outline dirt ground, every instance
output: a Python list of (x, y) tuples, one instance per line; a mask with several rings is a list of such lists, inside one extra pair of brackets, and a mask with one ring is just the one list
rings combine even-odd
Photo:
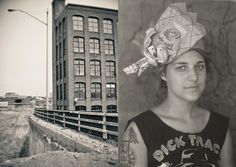
[(49, 152), (35, 155), (30, 157), (17, 159), (9, 160), (5, 161), (5, 163), (3, 163), (1, 167), (51, 167), (112, 167), (117, 165), (113, 163), (115, 162), (114, 161), (107, 159), (108, 158), (101, 154), (87, 153), (79, 153), (63, 151), (55, 151), (53, 152)]
[[(64, 151), (51, 151), (34, 155), (29, 157), (19, 158), (25, 155), (22, 155), (22, 150), (24, 143), (24, 141), (29, 131), (29, 125), (28, 120), (30, 116), (32, 120), (32, 115), (33, 109), (22, 109), (15, 111), (0, 111), (0, 167), (41, 167), (43, 166), (52, 167), (108, 167), (117, 166), (117, 156), (109, 155), (108, 152), (100, 153), (90, 152), (92, 153), (80, 153)], [(87, 137), (83, 137), (87, 144), (95, 142), (92, 140), (88, 140)], [(104, 144), (99, 145), (100, 141), (95, 141), (96, 145), (103, 146), (104, 148)], [(42, 124), (46, 123), (44, 120)], [(42, 122), (39, 119), (38, 122)], [(57, 128), (54, 127), (56, 131)]]
[(6, 160), (9, 159), (20, 157), (22, 147), (24, 142), (24, 138), (25, 138), (29, 130), (28, 118), (30, 114), (32, 111), (32, 109), (18, 109), (20, 110), (12, 111), (0, 111), (0, 164)]

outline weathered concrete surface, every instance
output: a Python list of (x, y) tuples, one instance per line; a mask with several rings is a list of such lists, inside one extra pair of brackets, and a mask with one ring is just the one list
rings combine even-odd
[(69, 151), (84, 152), (84, 153), (91, 152), (106, 154), (113, 157), (114, 159), (117, 158), (117, 154), (118, 150), (116, 143), (112, 143), (107, 141), (103, 141), (102, 139), (96, 139), (93, 137), (87, 136), (87, 135), (83, 133), (79, 133), (73, 130), (59, 126), (55, 124), (50, 123), (40, 119), (33, 115), (30, 118), (31, 131), (35, 131), (36, 130), (38, 134), (45, 134), (44, 138), (48, 138), (46, 139), (50, 142), (55, 141), (64, 148)]
[(160, 16), (170, 3), (179, 2), (187, 2), (187, 10), (198, 13), (198, 21), (203, 24), (206, 29), (207, 33), (204, 39), (204, 43), (206, 48), (209, 53), (208, 57), (210, 61), (210, 70), (208, 75), (207, 86), (205, 92), (200, 101), (201, 105), (213, 111), (221, 113), (230, 117), (230, 128), (233, 138), (235, 154), (236, 154), (236, 68), (236, 2), (228, 1), (191, 0), (188, 1), (184, 0), (134, 0), (136, 1), (119, 0), (119, 30), (118, 34), (119, 38), (119, 58), (118, 67), (119, 83), (118, 87), (119, 97), (118, 101), (119, 111), (119, 134), (122, 134), (128, 119), (160, 103), (161, 99), (160, 92), (160, 78), (154, 73), (145, 72), (139, 79), (136, 74), (134, 74), (128, 76), (121, 70), (143, 57), (142, 49), (145, 32), (150, 25), (154, 25), (156, 23)]
[[(66, 166), (70, 167), (85, 166), (95, 166), (99, 167), (108, 166), (114, 166), (117, 164), (118, 154), (118, 150), (115, 143), (110, 143), (89, 137), (84, 134), (79, 134), (78, 132), (67, 129), (61, 127), (44, 121), (32, 115), (32, 109), (30, 110), (17, 111), (0, 112), (0, 166), (7, 166), (16, 167), (20, 166), (24, 167), (53, 166)], [(72, 153), (75, 151), (80, 153)], [(20, 157), (27, 157), (25, 158), (18, 158)], [(55, 150), (61, 150), (59, 151), (53, 151)]]
[(24, 150), (22, 148), (24, 145), (24, 143), (27, 143), (26, 137), (28, 133), (29, 129), (28, 118), (32, 111), (32, 109), (19, 109), (21, 110), (9, 111), (0, 111), (0, 164), (4, 161), (8, 159), (16, 158), (18, 157), (27, 156), (28, 153)]
[(107, 157), (102, 154), (88, 153), (79, 153), (63, 151), (56, 151), (52, 152), (49, 152), (35, 155), (30, 157), (18, 159), (10, 160), (6, 161), (2, 166), (3, 167), (111, 167), (115, 165), (113, 161), (110, 161)]

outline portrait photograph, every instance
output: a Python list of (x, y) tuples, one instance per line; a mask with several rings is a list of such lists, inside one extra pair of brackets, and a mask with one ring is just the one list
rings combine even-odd
[(150, 0), (144, 1), (140, 0), (134, 1), (119, 0), (118, 29), (119, 52), (118, 67), (118, 99), (119, 121), (119, 165), (123, 167), (153, 166), (158, 167), (196, 166), (233, 167), (236, 161), (235, 155), (236, 147), (236, 109), (236, 14), (236, 1), (211, 0)]

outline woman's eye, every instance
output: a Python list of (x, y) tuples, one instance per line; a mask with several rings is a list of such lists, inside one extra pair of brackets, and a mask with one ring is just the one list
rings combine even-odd
[(201, 70), (205, 69), (205, 65), (201, 64), (203, 65), (197, 65), (197, 69)]
[(175, 68), (177, 69), (175, 70), (182, 72), (180, 71), (185, 71), (186, 70), (186, 66), (180, 66)]

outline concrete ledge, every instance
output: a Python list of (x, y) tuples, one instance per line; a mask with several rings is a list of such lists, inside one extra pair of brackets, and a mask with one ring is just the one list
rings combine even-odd
[(33, 115), (30, 116), (29, 122), (31, 126), (31, 129), (37, 130), (39, 132), (45, 135), (49, 138), (50, 141), (54, 141), (56, 142), (64, 148), (69, 151), (76, 152), (82, 152), (84, 153), (93, 152), (105, 154), (111, 156), (115, 159), (118, 159), (118, 149), (116, 143), (109, 143), (87, 136), (86, 135), (60, 126), (55, 124), (50, 123), (40, 119)]

